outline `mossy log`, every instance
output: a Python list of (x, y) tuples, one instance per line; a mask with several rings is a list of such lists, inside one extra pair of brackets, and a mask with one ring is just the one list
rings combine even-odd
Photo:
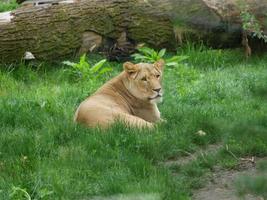
[(95, 37), (97, 41), (101, 40), (100, 43), (108, 43), (119, 38), (125, 31), (129, 40), (136, 42), (144, 42), (156, 47), (167, 46), (171, 48), (174, 35), (171, 21), (167, 16), (150, 8), (147, 4), (138, 2), (138, 0), (79, 0), (66, 2), (51, 5), (29, 6), (24, 6), (10, 13), (5, 13), (6, 17), (0, 17), (0, 60), (3, 62), (20, 60), (24, 56), (25, 52), (30, 52), (38, 59), (57, 59), (62, 56), (73, 55), (81, 51), (81, 47), (85, 52), (94, 46), (90, 43), (91, 37)]
[[(231, 47), (240, 46), (242, 42), (242, 21), (240, 18), (240, 9), (238, 5), (239, 0), (165, 0), (163, 1), (153, 0), (40, 0), (33, 0), (32, 2), (26, 1), (23, 6), (12, 12), (0, 13), (0, 62), (11, 62), (21, 60), (26, 52), (31, 52), (38, 60), (52, 60), (67, 56), (81, 54), (93, 50), (99, 50), (106, 51), (110, 46), (128, 44), (135, 46), (139, 43), (145, 43), (152, 47), (161, 48), (166, 47), (171, 49), (188, 39), (197, 40), (202, 40), (214, 47)], [(249, 7), (249, 11), (251, 11), (261, 23), (263, 31), (267, 30), (266, 20), (267, 4), (265, 0), (248, 0), (243, 0)]]
[[(182, 43), (187, 40), (199, 41), (203, 41), (209, 46), (217, 48), (228, 48), (239, 47), (242, 43), (244, 35), (248, 37), (250, 45), (263, 46), (267, 47), (265, 42), (255, 37), (254, 37), (256, 29), (245, 30), (243, 29), (244, 21), (249, 22), (255, 27), (259, 27), (263, 35), (267, 35), (267, 0), (167, 0), (163, 1), (153, 0), (149, 0), (150, 4), (163, 12), (167, 13), (173, 22), (176, 39), (178, 43)], [(244, 19), (240, 16), (243, 11), (250, 16), (250, 19)]]

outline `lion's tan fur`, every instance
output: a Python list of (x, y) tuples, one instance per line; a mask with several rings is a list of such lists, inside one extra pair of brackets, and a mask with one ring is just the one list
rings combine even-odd
[[(97, 126), (106, 127), (117, 120), (121, 120), (130, 126), (139, 127), (152, 127), (154, 122), (160, 121), (160, 113), (154, 100), (153, 96), (161, 95), (162, 90), (158, 91), (161, 86), (161, 78), (164, 61), (158, 61), (157, 63), (151, 64), (140, 63), (135, 65), (131, 63), (127, 62), (124, 65), (124, 71), (114, 78), (106, 83), (91, 96), (82, 102), (75, 113), (74, 120), (77, 122), (85, 124), (91, 127)], [(156, 97), (155, 100), (160, 98)], [(158, 89), (157, 92), (154, 90)]]

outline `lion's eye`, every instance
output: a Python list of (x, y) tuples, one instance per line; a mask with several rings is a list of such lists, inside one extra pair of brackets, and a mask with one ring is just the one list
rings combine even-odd
[(144, 77), (140, 80), (145, 81), (147, 81), (147, 79), (148, 78)]
[(160, 78), (160, 75), (156, 75), (156, 78)]

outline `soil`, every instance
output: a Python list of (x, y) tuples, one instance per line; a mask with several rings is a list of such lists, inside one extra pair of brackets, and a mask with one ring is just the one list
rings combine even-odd
[(176, 166), (186, 165), (187, 164), (197, 159), (198, 156), (205, 156), (207, 154), (215, 154), (222, 148), (222, 146), (217, 144), (211, 144), (213, 145), (209, 145), (207, 148), (203, 149), (191, 154), (192, 153), (186, 153), (189, 155), (183, 157), (173, 158), (168, 160), (163, 163), (162, 164), (167, 167)]
[[(219, 168), (221, 167), (216, 167), (210, 177), (207, 178), (207, 184), (202, 188), (198, 190), (193, 191), (192, 199), (195, 200), (255, 200), (265, 200), (260, 197), (256, 197), (252, 195), (246, 195), (245, 197), (241, 198), (237, 196), (235, 188), (235, 182), (238, 177), (243, 176), (254, 176), (257, 174), (256, 169), (256, 163), (260, 160), (267, 160), (267, 158), (255, 159), (255, 161), (251, 160), (249, 158), (247, 159), (240, 160), (239, 165), (234, 169), (228, 169), (230, 170)], [(199, 151), (192, 154), (188, 152), (188, 156), (184, 157), (174, 158), (168, 160), (161, 164), (169, 168), (173, 166), (185, 165), (195, 160), (200, 156), (204, 156), (208, 154), (216, 154), (222, 147), (222, 145), (214, 144), (215, 145), (210, 145), (205, 149)], [(175, 175), (179, 174), (173, 173)]]
[[(196, 191), (194, 191), (192, 199), (195, 200), (250, 200), (262, 200), (264, 199), (260, 197), (256, 197), (252, 195), (246, 195), (245, 197), (241, 198), (236, 195), (235, 186), (235, 182), (239, 176), (254, 176), (257, 174), (256, 170), (256, 166), (254, 162), (246, 161), (242, 161), (239, 166), (238, 169), (234, 170), (225, 170), (219, 168), (215, 169), (209, 181), (204, 188), (202, 188)], [(256, 163), (258, 160), (260, 159), (256, 159)]]
[[(242, 198), (237, 196), (235, 188), (235, 181), (241, 176), (253, 176), (258, 175), (256, 169), (256, 163), (261, 160), (267, 160), (267, 158), (261, 158), (251, 159), (240, 159), (239, 165), (234, 169), (223, 169), (219, 167), (215, 167), (212, 174), (207, 178), (207, 184), (203, 188), (193, 191), (192, 200), (265, 200), (262, 198), (251, 195), (247, 195)], [(185, 165), (195, 160), (199, 156), (204, 156), (207, 154), (216, 154), (222, 147), (222, 145), (215, 144), (217, 145), (211, 145), (204, 149), (192, 154), (188, 152), (188, 156), (185, 157), (173, 158), (159, 164), (170, 167), (177, 165)], [(125, 194), (123, 195), (117, 195), (106, 197), (95, 197), (91, 200), (160, 200), (160, 194)]]

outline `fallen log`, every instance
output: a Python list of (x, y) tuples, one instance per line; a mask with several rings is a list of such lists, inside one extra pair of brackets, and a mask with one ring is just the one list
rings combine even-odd
[[(140, 43), (145, 43), (150, 46), (157, 48), (167, 48), (171, 49), (187, 40), (202, 41), (213, 47), (236, 47), (241, 45), (244, 40), (242, 36), (243, 30), (242, 20), (240, 17), (241, 9), (239, 5), (240, 0), (166, 0), (162, 1), (154, 0), (34, 0), (23, 2), (22, 6), (16, 10), (11, 12), (0, 13), (0, 62), (8, 62), (19, 61), (24, 56), (26, 52), (31, 52), (37, 60), (49, 60), (67, 56), (80, 54), (95, 50), (99, 50), (108, 52), (110, 48), (116, 46), (117, 49), (123, 49), (119, 45), (127, 44), (133, 48)], [(267, 10), (267, 2), (264, 0), (244, 0), (244, 4), (248, 7), (248, 12), (251, 12), (259, 22), (264, 34), (266, 34), (267, 26), (265, 22)], [(253, 30), (246, 32), (249, 38)], [(126, 41), (120, 41), (122, 37)]]
[(132, 41), (145, 42), (156, 47), (166, 46), (171, 47), (173, 39), (173, 32), (172, 24), (169, 18), (160, 12), (155, 11), (146, 5), (135, 0), (83, 0), (79, 1), (63, 1), (61, 4), (59, 0), (57, 4), (39, 4), (35, 6), (24, 6), (14, 11), (0, 14), (0, 58), (2, 62), (13, 61), (20, 60), (26, 52), (30, 52), (34, 55), (36, 59), (56, 59), (63, 56), (73, 55), (79, 52), (82, 53), (89, 50), (94, 46), (98, 47), (101, 43), (107, 43), (115, 41), (120, 37), (122, 33), (127, 32), (127, 38)]

